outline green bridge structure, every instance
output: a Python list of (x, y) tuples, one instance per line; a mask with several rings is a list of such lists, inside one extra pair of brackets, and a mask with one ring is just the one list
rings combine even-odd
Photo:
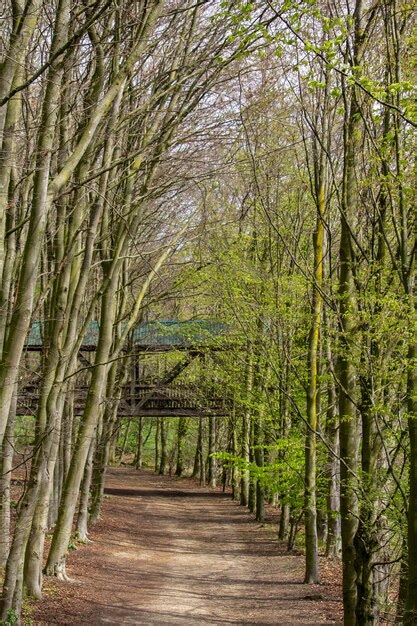
[[(225, 323), (209, 320), (163, 320), (140, 323), (135, 327), (127, 341), (124, 349), (127, 357), (131, 359), (132, 365), (130, 380), (122, 389), (118, 403), (118, 417), (191, 417), (224, 416), (229, 414), (230, 405), (227, 399), (211, 395), (202, 395), (197, 386), (179, 382), (178, 377), (187, 367), (197, 359), (204, 359), (208, 353), (226, 349), (230, 334), (230, 329)], [(30, 380), (23, 380), (18, 389), (16, 415), (27, 415), (36, 414), (39, 398), (39, 380), (35, 371)], [(96, 350), (99, 336), (99, 323), (94, 321), (89, 324), (77, 357), (86, 371), (94, 366), (94, 359), (91, 354)], [(153, 355), (155, 360), (167, 353), (178, 354), (179, 360), (161, 375), (150, 378), (141, 375), (141, 365), (146, 362), (146, 355)], [(33, 321), (25, 346), (28, 356), (36, 357), (44, 352), (43, 330), (45, 325), (39, 321)], [(76, 384), (73, 400), (75, 414), (82, 414), (88, 391), (88, 384)], [(113, 398), (105, 398), (102, 402), (112, 402)]]

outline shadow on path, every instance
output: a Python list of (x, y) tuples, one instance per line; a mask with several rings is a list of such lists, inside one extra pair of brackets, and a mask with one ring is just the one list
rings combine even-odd
[(48, 580), (46, 598), (38, 605), (34, 618), (34, 624), (136, 624), (157, 625), (161, 624), (208, 625), (230, 624), (245, 625), (319, 625), (341, 624), (340, 589), (329, 585), (315, 586), (301, 584), (305, 562), (302, 556), (287, 553), (277, 541), (270, 528), (261, 526), (240, 506), (221, 491), (198, 487), (193, 481), (159, 476), (149, 471), (137, 471), (132, 468), (117, 468), (108, 471), (102, 520), (93, 528), (91, 545), (81, 547), (68, 558), (69, 574), (77, 580), (75, 586)]
[(110, 487), (105, 487), (105, 494), (108, 495), (134, 497), (152, 497), (175, 498), (190, 498), (194, 497), (201, 498), (208, 498), (211, 500), (218, 498), (226, 498), (230, 497), (227, 493), (219, 492), (211, 492), (193, 491), (189, 490), (185, 491), (168, 489), (125, 489)]

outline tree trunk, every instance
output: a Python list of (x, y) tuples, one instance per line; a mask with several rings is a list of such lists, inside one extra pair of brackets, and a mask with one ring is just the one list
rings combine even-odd
[(288, 529), (290, 520), (290, 508), (289, 504), (285, 503), (281, 507), (279, 525), (278, 534), (278, 538), (282, 541), (286, 539), (288, 533)]
[(168, 451), (167, 447), (168, 443), (168, 423), (167, 419), (161, 418), (160, 427), (160, 441), (161, 449), (159, 471), (159, 475), (165, 475), (167, 471), (168, 457)]
[(76, 530), (76, 538), (81, 542), (85, 543), (89, 541), (88, 534), (89, 505), (90, 499), (90, 490), (93, 472), (93, 462), (95, 447), (95, 437), (91, 442), (87, 458), (83, 479), (81, 484), (79, 508)]
[(16, 410), (17, 388), (11, 406), (11, 414), (8, 421), (2, 448), (2, 454), (0, 472), (0, 567), (4, 568), (8, 557), (10, 542), (10, 516), (11, 512), (10, 505), (10, 496), (11, 472), (13, 465), (14, 443), (15, 415)]
[[(259, 414), (255, 417), (253, 426), (254, 438), (254, 461), (261, 472), (264, 465), (263, 433), (261, 423), (261, 415)], [(255, 511), (256, 515), (256, 520), (263, 524), (265, 520), (265, 491), (261, 476), (257, 477), (256, 482), (256, 507)]]
[(216, 487), (216, 478), (217, 464), (214, 455), (216, 451), (216, 418), (213, 416), (209, 416), (209, 429), (208, 464), (208, 479), (210, 487)]
[[(352, 274), (351, 243), (350, 227), (345, 213), (342, 217), (342, 230), (340, 256), (340, 286), (341, 352), (339, 359), (339, 373), (340, 391), (339, 396), (340, 436), (341, 514), (342, 553), (343, 563), (343, 590), (345, 626), (355, 626), (356, 588), (355, 555), (354, 539), (357, 528), (357, 497), (354, 482), (357, 465), (357, 432), (356, 409), (354, 401), (355, 393), (355, 370), (351, 354), (351, 347), (353, 343), (353, 323), (352, 318), (354, 307), (354, 291)], [(354, 172), (352, 149), (349, 145), (348, 164), (348, 173), (349, 205)], [(350, 128), (350, 135), (354, 132), (354, 128)], [(353, 126), (351, 121), (348, 126)]]
[(199, 418), (199, 436), (198, 441), (199, 447), (198, 452), (199, 450), (199, 457), (200, 479), (200, 485), (204, 486), (206, 483), (206, 465), (204, 455), (204, 425), (203, 418)]
[(31, 530), (26, 548), (25, 561), (24, 581), (28, 594), (39, 600), (42, 596), (42, 563), (51, 494), (54, 486), (54, 476), (60, 440), (60, 417), (63, 407), (63, 396), (55, 385), (52, 391), (56, 405), (55, 428), (52, 422), (49, 434), (45, 436), (49, 439), (47, 450), (40, 449), (40, 453), (43, 458), (39, 462), (39, 476), (38, 480), (39, 486), (36, 505), (31, 526)]
[(417, 361), (417, 345), (412, 343), (409, 347), (408, 356), (407, 393), (408, 427), (410, 443), (409, 494), (408, 523), (408, 587), (404, 617), (404, 626), (410, 626), (417, 623), (417, 595), (416, 591), (417, 587), (417, 369), (415, 365)]
[[(93, 472), (89, 521), (92, 524), (96, 523), (100, 517), (102, 503), (104, 492), (106, 470), (109, 460), (111, 443), (113, 439), (117, 414), (117, 406), (106, 405), (101, 422), (101, 428), (99, 428), (96, 437), (96, 443), (95, 454), (93, 464)], [(109, 375), (109, 379), (107, 387), (107, 393), (108, 397), (112, 397), (114, 390), (114, 386), (117, 368), (113, 366)]]
[(314, 272), (313, 291), (308, 351), (308, 375), (309, 379), (307, 394), (307, 425), (305, 451), (305, 490), (304, 499), (306, 544), (306, 566), (304, 584), (316, 584), (320, 582), (318, 554), (316, 484), (316, 451), (317, 447), (316, 434), (318, 424), (317, 417), (318, 391), (318, 366), (321, 319), (323, 300), (322, 296), (324, 239), (325, 189), (323, 178), (323, 172), (318, 172), (321, 178), (317, 192), (317, 214), (316, 227), (313, 239), (314, 243)]
[(184, 440), (186, 436), (187, 432), (187, 423), (186, 418), (180, 417), (178, 421), (177, 436), (177, 454), (176, 469), (175, 474), (178, 476), (182, 476), (184, 470), (183, 451)]
[(125, 453), (126, 453), (127, 443), (130, 431), (131, 423), (131, 417), (127, 422), (123, 439), (123, 442), (120, 451), (119, 461), (119, 465), (122, 464)]
[[(248, 507), (251, 513), (255, 513), (256, 509), (256, 497), (257, 493), (256, 486), (257, 481), (255, 476), (254, 476), (253, 472), (250, 472), (249, 479), (249, 490)], [(254, 451), (253, 444), (254, 440), (253, 433), (253, 420), (251, 420), (251, 427), (249, 459), (250, 463), (253, 464), (255, 460), (254, 457)]]
[[(241, 452), (241, 456), (246, 466), (249, 462), (250, 456), (250, 443), (251, 421), (250, 403), (252, 394), (254, 370), (253, 365), (253, 350), (250, 343), (248, 347), (246, 366), (245, 396), (246, 404), (243, 411), (242, 420), (242, 424), (241, 441), (242, 445)], [(240, 500), (240, 504), (244, 506), (249, 506), (249, 471), (247, 467), (244, 467), (241, 471)]]
[(340, 520), (340, 470), (338, 461), (339, 451), (339, 430), (337, 425), (336, 404), (336, 392), (333, 380), (330, 379), (328, 385), (328, 405), (326, 427), (326, 440), (329, 446), (327, 465), (327, 529), (326, 556), (331, 557), (335, 557), (339, 556), (341, 547)]
[(200, 454), (202, 442), (202, 420), (201, 416), (198, 420), (198, 429), (196, 445), (193, 467), (192, 478), (196, 478), (199, 474), (200, 470)]
[(143, 462), (143, 418), (139, 416), (138, 421), (138, 425), (137, 442), (136, 453), (134, 463), (136, 469), (141, 469)]
[(154, 466), (155, 472), (158, 472), (160, 467), (160, 436), (161, 422), (161, 418), (158, 417), (156, 420), (155, 439), (155, 447)]

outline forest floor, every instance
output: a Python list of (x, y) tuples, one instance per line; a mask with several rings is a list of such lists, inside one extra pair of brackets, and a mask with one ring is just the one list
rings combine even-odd
[(68, 570), (75, 580), (72, 585), (49, 579), (45, 581), (45, 597), (31, 613), (32, 624), (182, 624), (186, 625), (255, 624), (287, 625), (306, 624), (341, 624), (341, 588), (335, 565), (323, 559), (323, 585), (301, 585), (304, 565), (302, 554), (290, 554), (277, 541), (271, 526), (261, 526), (242, 507), (220, 491), (201, 487), (191, 480), (157, 476), (149, 471), (122, 467), (108, 471), (102, 519), (91, 532), (93, 542), (71, 553), (68, 559)]

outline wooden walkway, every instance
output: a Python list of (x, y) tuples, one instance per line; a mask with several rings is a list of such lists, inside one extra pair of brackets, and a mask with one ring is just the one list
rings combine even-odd
[[(127, 385), (122, 389), (121, 398), (118, 404), (118, 417), (192, 417), (225, 416), (230, 412), (227, 402), (223, 399), (218, 397), (202, 397), (197, 388), (179, 385), (163, 387), (156, 385)], [(37, 411), (39, 396), (39, 387), (35, 385), (27, 385), (19, 390), (16, 415), (34, 415)], [(74, 395), (74, 410), (76, 414), (82, 414), (88, 390), (88, 386), (76, 388)], [(113, 398), (106, 398), (104, 402), (114, 402)]]

